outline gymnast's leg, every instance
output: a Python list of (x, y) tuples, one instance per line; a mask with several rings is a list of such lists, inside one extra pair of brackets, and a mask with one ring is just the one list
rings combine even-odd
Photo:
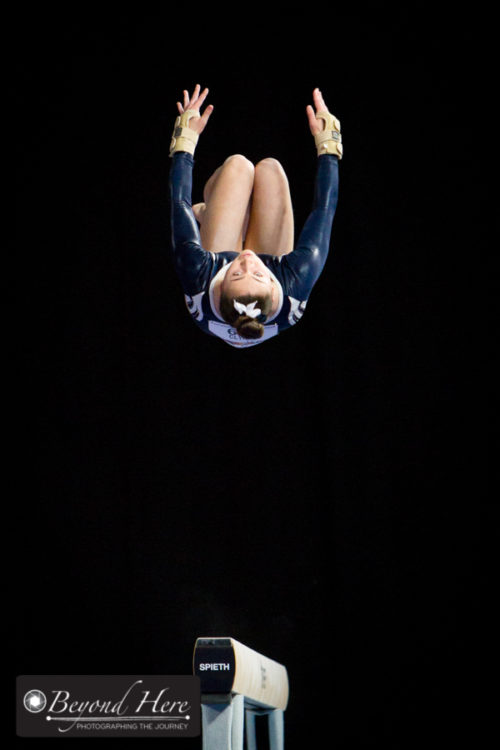
[(193, 210), (200, 225), (200, 232), (202, 245), (207, 251), (218, 252), (228, 251), (239, 252), (243, 249), (243, 241), (250, 216), (250, 205), (253, 186), (255, 169), (253, 164), (242, 155), (237, 154), (229, 157), (224, 162), (214, 173), (207, 182), (204, 189), (204, 203), (193, 205)]
[(245, 240), (245, 247), (252, 250), (256, 253), (279, 255), (287, 254), (293, 251), (294, 235), (294, 221), (291, 197), (287, 176), (280, 162), (273, 158), (266, 158), (255, 165), (255, 173), (249, 222)]

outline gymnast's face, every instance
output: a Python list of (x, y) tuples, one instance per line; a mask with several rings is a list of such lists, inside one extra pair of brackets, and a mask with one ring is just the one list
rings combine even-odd
[(274, 294), (274, 290), (275, 284), (267, 267), (252, 250), (245, 249), (232, 263), (228, 269), (224, 278), (222, 286), (225, 294), (232, 297), (236, 297), (243, 294)]

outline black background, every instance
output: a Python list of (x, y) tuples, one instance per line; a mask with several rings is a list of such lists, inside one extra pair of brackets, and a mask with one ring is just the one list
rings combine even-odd
[[(406, 748), (428, 740), (460, 736), (470, 715), (465, 667), (473, 658), (464, 618), (479, 607), (470, 561), (479, 540), (479, 520), (473, 509), (482, 487), (480, 433), (474, 431), (479, 393), (472, 396), (463, 374), (469, 365), (473, 325), (468, 304), (474, 283), (464, 247), (464, 219), (471, 219), (474, 159), (464, 146), (463, 50), (470, 48), (472, 33), (415, 11), (348, 12), (325, 6), (285, 10), (269, 20), (264, 9), (245, 8), (242, 17), (217, 10), (179, 9), (86, 15), (83, 8), (37, 12), (17, 22), (17, 214), (20, 350), (23, 376), (16, 423), (21, 437), (18, 516), (21, 549), (17, 562), (15, 674), (189, 674), (196, 636), (231, 636), (288, 666), (291, 698), (285, 718), (287, 748)], [(254, 162), (271, 155), (281, 161), (289, 178), (298, 235), (311, 206), (316, 156), (305, 113), (316, 85), (342, 124), (345, 155), (340, 164), (340, 195), (329, 258), (299, 326), (262, 345), (241, 352), (202, 332), (190, 321), (171, 259), (168, 197), (169, 145), (178, 98), (197, 83), (209, 87), (215, 110), (195, 154), (193, 202), (201, 200), (204, 182), (229, 154), (242, 153)], [(201, 740), (171, 740), (169, 747), (201, 747)]]

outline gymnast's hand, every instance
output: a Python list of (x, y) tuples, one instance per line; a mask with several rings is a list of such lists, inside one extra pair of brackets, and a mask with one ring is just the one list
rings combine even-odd
[[(322, 131), (325, 126), (325, 121), (322, 119), (317, 119), (312, 105), (308, 105), (306, 108), (307, 115), (311, 132), (313, 136)], [(325, 103), (320, 90), (317, 87), (313, 92), (313, 100), (316, 108), (316, 112), (321, 111), (329, 111)]]
[[(185, 110), (190, 109), (200, 112), (200, 108), (207, 96), (210, 89), (206, 88), (200, 95), (200, 85), (197, 84), (191, 97), (189, 95), (188, 91), (184, 89), (184, 105), (182, 106), (180, 102), (177, 102), (177, 106), (179, 114), (183, 114)], [(214, 108), (214, 105), (208, 105), (205, 109), (203, 115), (198, 118), (190, 118), (188, 127), (199, 134), (203, 131)]]

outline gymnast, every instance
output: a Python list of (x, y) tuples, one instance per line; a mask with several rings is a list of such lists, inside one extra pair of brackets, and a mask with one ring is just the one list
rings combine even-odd
[(311, 133), (314, 137), (318, 159), (312, 208), (294, 250), (294, 220), (288, 179), (281, 164), (275, 158), (265, 158), (255, 165), (240, 154), (229, 156), (207, 181), (203, 193), (204, 202), (192, 205), (192, 175), (196, 145), (215, 107), (209, 104), (201, 115), (200, 109), (208, 94), (208, 87), (201, 92), (198, 83), (191, 97), (185, 89), (183, 104), (177, 102), (178, 113), (170, 146), (171, 165), (169, 182), (173, 260), (184, 294), (185, 302), (194, 322), (208, 334), (219, 337), (233, 347), (243, 348), (261, 343), (301, 321), (311, 291), (322, 271), (328, 256), (332, 226), (338, 198), (338, 163), (343, 154), (339, 120), (329, 112), (319, 89), (312, 91), (316, 114), (311, 104), (305, 108)]

